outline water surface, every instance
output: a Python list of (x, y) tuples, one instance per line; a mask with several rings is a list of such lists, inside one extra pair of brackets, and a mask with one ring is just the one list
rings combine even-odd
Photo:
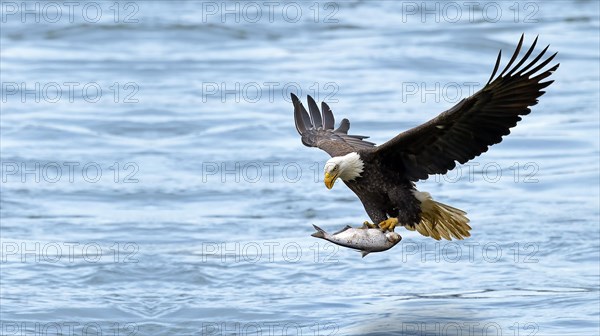
[[(53, 8), (40, 6), (39, 23), (32, 14), (23, 18), (4, 2), (1, 41), (2, 96), (1, 141), (3, 178), (1, 200), (2, 239), (1, 290), (2, 334), (127, 335), (313, 334), (326, 335), (597, 335), (599, 327), (599, 139), (599, 5), (595, 1), (509, 2), (479, 2), (475, 9), (462, 2), (436, 3), (377, 1), (353, 1), (333, 3), (281, 2), (271, 11), (266, 3), (177, 1), (173, 2), (138, 1), (120, 4), (118, 15), (113, 3), (98, 3), (103, 13), (97, 20), (89, 3), (80, 3), (70, 20), (66, 5), (58, 3), (64, 15), (54, 23)], [(390, 251), (361, 258), (359, 254), (310, 237), (313, 223), (332, 231), (367, 219), (359, 200), (341, 184), (328, 192), (320, 177), (326, 153), (302, 146), (293, 124), (289, 91), (327, 101), (339, 119), (349, 117), (353, 131), (380, 143), (433, 117), (488, 81), (499, 48), (507, 60), (523, 31), (529, 44), (539, 33), (539, 46), (550, 45), (561, 65), (541, 101), (501, 145), (445, 177), (433, 177), (417, 186), (441, 201), (468, 211), (474, 236), (462, 242), (436, 242), (400, 228), (404, 241)]]

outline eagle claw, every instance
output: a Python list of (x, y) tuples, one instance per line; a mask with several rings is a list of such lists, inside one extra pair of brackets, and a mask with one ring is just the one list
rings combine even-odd
[(382, 232), (384, 232), (388, 231), (393, 232), (395, 228), (398, 224), (398, 219), (396, 218), (388, 218), (388, 219), (379, 223), (379, 227)]
[(364, 221), (363, 223), (363, 227), (366, 228), (378, 228), (378, 226), (374, 224), (367, 222), (369, 221)]

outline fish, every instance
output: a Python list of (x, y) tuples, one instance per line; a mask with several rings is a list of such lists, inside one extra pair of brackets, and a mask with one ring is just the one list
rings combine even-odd
[(347, 226), (341, 230), (332, 234), (328, 233), (319, 227), (313, 224), (313, 226), (317, 231), (310, 236), (320, 238), (341, 246), (359, 250), (363, 258), (371, 252), (378, 252), (385, 251), (393, 247), (403, 239), (397, 232), (383, 232), (377, 228), (370, 228), (365, 225), (359, 228), (352, 228), (351, 226)]

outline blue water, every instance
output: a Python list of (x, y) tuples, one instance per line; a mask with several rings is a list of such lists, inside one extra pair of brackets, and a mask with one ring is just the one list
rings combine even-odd
[[(249, 3), (243, 2), (156, 1), (51, 3), (3, 1), (1, 37), (1, 154), (2, 164), (1, 221), (1, 335), (462, 335), (598, 335), (600, 321), (599, 134), (599, 4), (595, 1), (508, 2), (436, 3), (378, 1)], [(561, 65), (540, 103), (500, 145), (445, 177), (433, 177), (417, 186), (439, 200), (469, 212), (473, 236), (461, 242), (438, 242), (399, 228), (404, 240), (391, 250), (361, 259), (360, 254), (311, 237), (313, 223), (331, 231), (348, 224), (358, 226), (367, 218), (358, 199), (340, 183), (328, 191), (321, 181), (326, 153), (302, 146), (294, 127), (289, 91), (327, 101), (339, 119), (349, 117), (354, 133), (370, 135), (379, 144), (403, 130), (432, 118), (487, 82), (500, 48), (506, 63), (522, 32), (528, 45), (539, 34), (539, 47), (549, 44)]]

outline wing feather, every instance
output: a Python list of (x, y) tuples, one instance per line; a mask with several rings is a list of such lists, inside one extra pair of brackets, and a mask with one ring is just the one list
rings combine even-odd
[(414, 181), (425, 179), (432, 174), (443, 174), (454, 168), (457, 162), (463, 164), (484, 152), (491, 146), (502, 141), (502, 137), (510, 133), (510, 128), (514, 127), (522, 118), (531, 112), (530, 107), (536, 105), (539, 97), (546, 92), (541, 90), (550, 85), (553, 81), (541, 82), (558, 69), (559, 63), (540, 73), (555, 58), (556, 53), (543, 60), (548, 47), (544, 48), (534, 59), (524, 66), (534, 50), (537, 38), (522, 58), (513, 66), (522, 48), (524, 36), (522, 35), (513, 55), (500, 74), (496, 76), (501, 60), (500, 53), (488, 82), (482, 89), (470, 97), (462, 100), (456, 105), (428, 122), (400, 134), (384, 144), (374, 149), (374, 153), (379, 155), (383, 163), (404, 172), (408, 178)]
[(313, 98), (310, 96), (308, 96), (308, 105), (313, 126), (318, 129), (319, 128), (323, 128), (323, 124), (321, 114), (317, 105)]
[(329, 106), (324, 102), (322, 102), (322, 106), (323, 128), (326, 129), (333, 129), (335, 125), (335, 119), (333, 114)]
[(326, 103), (322, 102), (322, 114), (313, 98), (308, 96), (308, 101), (310, 114), (306, 110), (296, 95), (292, 93), (291, 96), (294, 108), (294, 118), (297, 130), (301, 137), (303, 144), (309, 147), (317, 147), (325, 151), (333, 157), (347, 154), (355, 151), (374, 148), (375, 144), (364, 140), (368, 138), (367, 136), (355, 135), (347, 135), (351, 123), (346, 119), (342, 120), (339, 127), (334, 130), (335, 122), (334, 116), (330, 108)]
[(335, 131), (335, 132), (347, 134), (349, 130), (350, 126), (350, 124), (349, 120), (344, 118), (341, 122), (339, 126)]
[[(524, 34), (522, 34), (519, 42), (516, 48), (514, 53), (509, 62), (505, 68), (499, 76), (500, 77), (502, 77), (505, 73), (506, 71), (510, 69), (511, 66), (516, 59), (521, 49), (523, 42), (524, 38)], [(499, 65), (498, 63), (497, 66)]]
[(526, 53), (522, 58), (520, 62), (511, 70), (508, 72), (507, 76), (512, 76), (514, 72), (515, 71), (521, 67), (527, 60), (535, 49), (536, 45), (537, 45), (538, 37), (536, 37), (532, 44)]

